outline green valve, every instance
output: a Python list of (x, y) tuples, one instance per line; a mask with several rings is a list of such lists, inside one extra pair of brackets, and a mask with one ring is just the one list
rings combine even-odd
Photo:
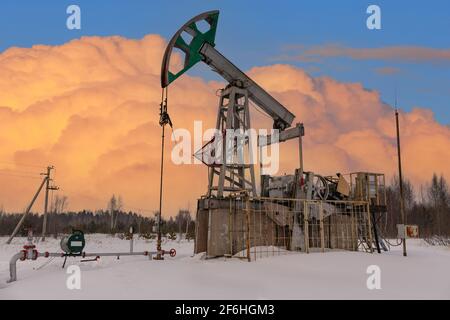
[(85, 246), (85, 241), (84, 234), (82, 231), (78, 230), (73, 230), (71, 235), (63, 237), (61, 240), (60, 245), (62, 250), (67, 254), (72, 254), (77, 255), (82, 253)]

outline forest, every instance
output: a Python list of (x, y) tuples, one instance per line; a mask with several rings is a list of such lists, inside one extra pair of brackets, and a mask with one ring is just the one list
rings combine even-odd
[[(146, 237), (153, 237), (155, 231), (157, 212), (155, 211), (152, 216), (139, 214), (133, 211), (125, 211), (122, 198), (113, 195), (108, 202), (105, 209), (96, 211), (84, 210), (78, 212), (67, 210), (68, 198), (64, 196), (56, 196), (49, 208), (47, 234), (54, 237), (64, 233), (69, 233), (74, 229), (79, 229), (87, 233), (100, 233), (123, 234), (129, 232), (130, 227), (133, 226), (134, 232)], [(450, 237), (450, 194), (448, 184), (444, 177), (434, 174), (429, 183), (421, 186), (416, 190), (408, 180), (403, 181), (406, 220), (408, 224), (418, 225), (420, 237), (443, 236)], [(380, 230), (385, 237), (395, 238), (397, 234), (396, 224), (401, 223), (399, 181), (395, 176), (386, 188), (387, 210), (385, 215), (381, 216), (378, 224)], [(161, 223), (161, 230), (163, 234), (175, 238), (177, 234), (187, 234), (189, 238), (193, 238), (195, 233), (195, 221), (188, 210), (180, 210), (167, 218), (162, 218)], [(0, 209), (0, 235), (10, 235), (21, 217), (22, 213), (7, 213)], [(20, 231), (20, 235), (26, 235), (28, 229), (32, 229), (35, 234), (41, 234), (43, 218), (41, 213), (29, 213)]]

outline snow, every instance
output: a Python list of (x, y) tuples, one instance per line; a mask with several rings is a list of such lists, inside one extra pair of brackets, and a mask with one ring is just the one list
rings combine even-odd
[[(178, 255), (174, 258), (167, 257), (164, 261), (149, 260), (146, 256), (121, 257), (119, 261), (114, 257), (104, 257), (94, 262), (80, 262), (81, 258), (68, 258), (66, 269), (61, 269), (63, 258), (46, 259), (42, 257), (35, 261), (18, 261), (17, 266), (18, 282), (6, 283), (9, 278), (9, 260), (25, 243), (25, 238), (16, 238), (11, 245), (5, 245), (7, 237), (0, 237), (0, 299), (450, 299), (450, 247), (429, 246), (421, 239), (408, 241), (408, 257), (402, 257), (401, 247), (392, 248), (390, 252), (379, 254), (338, 251), (323, 253), (289, 253), (273, 257), (262, 258), (250, 263), (239, 259), (217, 259), (203, 260), (201, 255), (192, 256), (193, 242), (168, 241), (163, 245), (164, 249), (176, 248)], [(129, 241), (98, 234), (87, 235), (86, 252), (129, 252)], [(66, 285), (67, 277), (67, 265), (78, 264), (81, 270), (81, 290), (69, 290)], [(381, 290), (369, 290), (365, 284), (369, 276), (366, 272), (369, 265), (378, 265), (381, 270)], [(44, 242), (36, 243), (39, 251), (60, 252), (58, 239), (49, 238)], [(154, 251), (156, 242), (135, 238), (134, 251)]]

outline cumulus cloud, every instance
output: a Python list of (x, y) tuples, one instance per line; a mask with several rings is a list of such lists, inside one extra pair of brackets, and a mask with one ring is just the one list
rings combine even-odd
[[(300, 69), (285, 65), (276, 65), (266, 67), (254, 68), (250, 74), (297, 115), (296, 121), (305, 122), (306, 134), (304, 141), (305, 165), (308, 170), (329, 174), (338, 172), (365, 171), (385, 172), (390, 177), (397, 172), (396, 143), (394, 112), (392, 108), (381, 101), (378, 92), (366, 90), (358, 83), (342, 83), (328, 77), (313, 78)], [(400, 117), (403, 159), (406, 177), (412, 180), (415, 185), (428, 181), (433, 172), (442, 173), (446, 176), (450, 177), (450, 169), (443, 159), (450, 159), (450, 131), (448, 127), (441, 125), (435, 121), (431, 110), (417, 107), (410, 112), (401, 112)], [(287, 161), (286, 168), (295, 161), (295, 155), (290, 151), (294, 145), (289, 143), (280, 149), (293, 157)], [(278, 77), (281, 81), (274, 81)]]
[[(129, 207), (156, 209), (158, 205), (160, 148), (159, 106), (161, 91), (159, 81), (160, 63), (167, 42), (158, 35), (149, 35), (139, 40), (131, 40), (120, 37), (84, 37), (59, 46), (36, 46), (26, 49), (12, 47), (0, 55), (0, 170), (23, 170), (22, 163), (43, 165), (52, 164), (56, 167), (55, 181), (68, 196), (71, 209), (104, 208), (111, 194), (120, 194)], [(392, 108), (382, 103), (377, 92), (365, 90), (359, 83), (342, 83), (327, 77), (313, 78), (301, 69), (286, 65), (274, 65), (250, 69), (249, 74), (293, 112), (298, 122), (304, 122), (306, 129), (304, 143), (305, 169), (325, 174), (363, 170), (385, 172), (389, 175), (395, 174), (396, 165), (394, 117)], [(405, 174), (416, 184), (423, 183), (435, 171), (450, 176), (450, 169), (443, 159), (450, 159), (450, 129), (435, 122), (430, 110), (417, 108), (410, 112), (401, 114)], [(194, 120), (202, 120), (204, 129), (214, 127), (217, 108), (216, 90), (224, 83), (208, 82), (186, 75), (176, 81), (170, 88), (169, 109), (175, 128), (185, 128), (193, 132)], [(194, 209), (196, 198), (206, 192), (207, 172), (203, 165), (173, 165), (167, 156), (166, 162), (164, 214), (172, 214), (189, 203)], [(7, 210), (24, 209), (40, 181), (2, 174), (0, 178), (0, 203)], [(295, 142), (287, 142), (281, 148), (281, 173), (293, 171), (298, 162)], [(271, 127), (271, 121), (257, 112), (252, 112), (254, 127)], [(174, 143), (167, 138), (167, 155)]]

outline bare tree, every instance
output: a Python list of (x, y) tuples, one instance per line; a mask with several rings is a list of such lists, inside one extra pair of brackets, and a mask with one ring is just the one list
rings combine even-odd
[(179, 239), (181, 239), (182, 234), (183, 232), (183, 228), (185, 228), (185, 230), (186, 234), (187, 234), (189, 226), (191, 219), (189, 210), (181, 209), (175, 218), (175, 222), (178, 226)]
[[(54, 200), (50, 203), (50, 221), (54, 220), (53, 221), (53, 223), (54, 235), (53, 233), (54, 238), (57, 238), (58, 234), (57, 229), (58, 229), (57, 220), (56, 216), (64, 212), (68, 205), (68, 197), (66, 196), (62, 196), (56, 195)], [(51, 225), (51, 223), (48, 224)]]
[[(387, 204), (387, 213), (386, 220), (384, 224), (385, 228), (384, 232), (388, 235), (393, 236), (397, 235), (396, 225), (402, 222), (400, 214), (400, 194), (399, 179), (397, 176), (393, 176), (390, 186), (386, 188)], [(411, 212), (415, 204), (415, 196), (413, 187), (409, 180), (403, 179), (403, 190), (404, 196), (405, 212), (407, 219)]]
[(122, 197), (120, 195), (117, 197), (113, 194), (109, 201), (108, 202), (107, 209), (110, 213), (110, 232), (113, 236), (117, 227), (120, 212), (124, 206), (123, 203)]
[(57, 214), (63, 213), (65, 210), (68, 204), (68, 197), (66, 196), (59, 196), (57, 195), (55, 199), (55, 203), (54, 210), (55, 210)]
[(433, 174), (432, 180), (427, 192), (428, 196), (429, 203), (436, 215), (436, 231), (438, 235), (442, 235), (442, 226), (447, 224), (449, 213), (449, 204), (450, 198), (448, 186), (446, 181), (442, 174), (439, 178), (436, 174)]
[(110, 213), (110, 233), (113, 234), (114, 226), (114, 216), (116, 212), (117, 208), (117, 200), (114, 194), (113, 194), (109, 201), (107, 205), (107, 211), (111, 212)]
[(113, 228), (115, 231), (117, 228), (117, 221), (118, 223), (119, 214), (123, 208), (124, 204), (123, 203), (122, 197), (119, 195), (116, 204), (116, 214), (114, 219)]

